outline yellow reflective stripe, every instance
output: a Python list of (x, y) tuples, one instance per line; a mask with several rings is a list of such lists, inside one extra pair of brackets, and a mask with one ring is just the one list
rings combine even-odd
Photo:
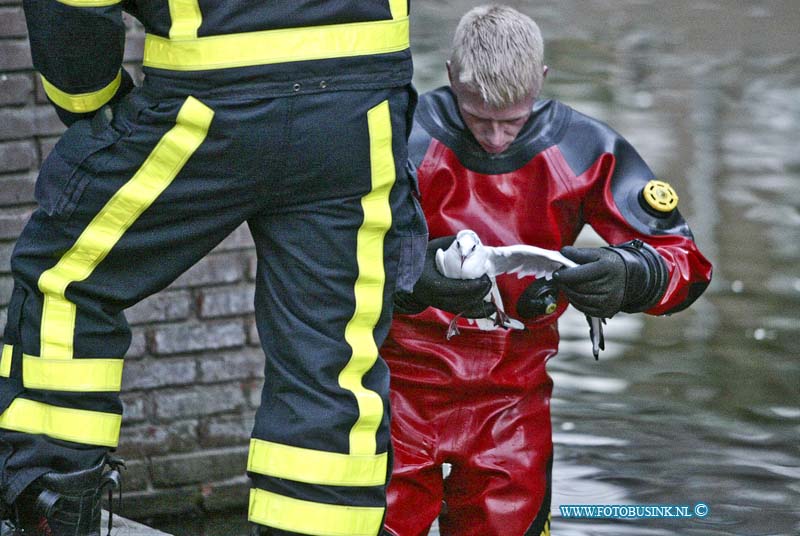
[(383, 507), (359, 507), (316, 503), (283, 496), (253, 487), (250, 492), (249, 512), (248, 519), (252, 522), (278, 529), (304, 534), (319, 536), (376, 536), (381, 528), (384, 512)]
[(58, 106), (68, 111), (75, 113), (85, 113), (97, 110), (113, 98), (121, 84), (122, 76), (120, 71), (114, 79), (106, 86), (96, 91), (86, 93), (72, 94), (66, 92), (59, 89), (45, 78), (42, 74), (41, 77), (44, 89), (49, 98)]
[(121, 388), (123, 365), (123, 359), (46, 359), (23, 354), (23, 383), (25, 388), (61, 391), (90, 392), (118, 392)]
[(117, 447), (122, 417), (116, 414), (60, 407), (22, 398), (16, 398), (0, 417), (0, 428), (34, 434), (43, 434), (55, 439), (65, 440), (83, 444)]
[(393, 19), (400, 19), (408, 16), (408, 0), (389, 0), (389, 3), (392, 16)]
[(192, 39), (173, 40), (149, 34), (145, 38), (143, 64), (148, 67), (184, 71), (237, 67), (395, 52), (407, 49), (409, 45), (409, 23), (407, 17), (401, 19), (325, 26), (294, 28), (211, 36)]
[(101, 7), (114, 5), (119, 3), (123, 0), (57, 0), (59, 3), (75, 7)]
[(386, 484), (388, 453), (360, 456), (314, 450), (275, 443), (253, 438), (250, 445), (247, 470), (263, 475), (314, 484), (337, 486), (374, 486)]
[(389, 195), (396, 178), (392, 141), (391, 117), (388, 102), (385, 101), (368, 112), (372, 190), (361, 200), (364, 219), (357, 235), (357, 262), (359, 273), (354, 287), (355, 301), (355, 312), (345, 328), (345, 339), (352, 348), (352, 357), (339, 376), (339, 386), (354, 393), (359, 409), (359, 417), (350, 432), (350, 454), (376, 454), (376, 434), (384, 412), (383, 402), (379, 394), (364, 387), (362, 383), (363, 377), (372, 367), (378, 358), (378, 349), (375, 343), (373, 332), (382, 310), (385, 275), (383, 262), (384, 254), (384, 237), (391, 225), (392, 217), (389, 201)]
[(552, 514), (548, 514), (548, 517), (546, 521), (543, 529), (540, 534), (540, 536), (551, 536), (551, 534), (550, 530), (552, 518)]
[(2, 354), (0, 354), (0, 376), (5, 377), (9, 377), (11, 372), (13, 349), (13, 345), (4, 344), (2, 348)]
[(62, 289), (58, 295), (48, 294), (42, 285), (42, 281), (40, 277), (39, 286), (45, 294), (43, 308), (40, 338), (41, 345), (40, 352), (42, 356), (58, 359), (70, 359), (73, 355), (73, 337), (77, 310), (75, 304), (65, 299)]
[(171, 25), (169, 33), (170, 39), (196, 38), (198, 29), (202, 22), (202, 15), (199, 7), (198, 0), (169, 0), (169, 7), (171, 19)]
[(170, 184), (205, 138), (214, 113), (211, 109), (192, 97), (188, 97), (178, 114), (175, 126), (164, 135), (139, 169), (129, 181), (118, 190), (90, 223), (71, 248), (54, 267), (44, 272), (40, 277), (38, 286), (45, 296), (45, 307), (43, 311), (41, 327), (41, 357), (49, 359), (55, 358), (68, 359), (73, 357), (75, 306), (65, 298), (66, 287), (71, 283), (86, 279), (106, 256), (134, 222), (157, 198)]

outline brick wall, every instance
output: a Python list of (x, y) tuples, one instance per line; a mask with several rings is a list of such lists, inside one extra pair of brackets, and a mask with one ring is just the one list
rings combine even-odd
[[(125, 409), (119, 452), (128, 461), (122, 514), (139, 519), (157, 514), (224, 510), (245, 505), (249, 483), (244, 475), (249, 434), (260, 395), (263, 359), (253, 321), (254, 248), (247, 228), (241, 227), (169, 288), (132, 308), (128, 315), (133, 331), (133, 343), (126, 357), (122, 397)], [(12, 288), (9, 261), (14, 243), (34, 207), (34, 186), (37, 170), (64, 129), (44, 95), (39, 79), (32, 70), (24, 17), (20, 1), (0, 0), (0, 333), (6, 322), (6, 310)], [(128, 21), (126, 68), (138, 81), (143, 35), (136, 21)]]

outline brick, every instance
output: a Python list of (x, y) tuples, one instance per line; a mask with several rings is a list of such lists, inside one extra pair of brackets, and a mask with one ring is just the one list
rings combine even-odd
[(149, 487), (150, 481), (150, 469), (149, 464), (146, 460), (140, 459), (130, 459), (125, 460), (126, 466), (122, 472), (121, 470), (123, 487), (123, 501), (127, 501), (127, 493), (141, 490), (145, 490)]
[(16, 108), (0, 108), (0, 140), (13, 140), (29, 138), (33, 136), (50, 135), (60, 135), (65, 129), (52, 106), (48, 105), (28, 106)]
[(253, 281), (257, 280), (257, 268), (258, 264), (256, 255), (253, 255), (248, 258), (248, 267), (247, 274), (248, 280)]
[(10, 277), (4, 277), (0, 277), (0, 306), (5, 306), (9, 303), (13, 288), (13, 279)]
[(198, 422), (194, 420), (186, 420), (156, 425), (151, 423), (130, 425), (123, 424), (121, 432), (118, 454), (123, 458), (130, 457), (130, 458), (175, 452), (189, 452), (197, 449), (197, 434)]
[(176, 390), (158, 391), (154, 393), (153, 397), (155, 404), (155, 416), (160, 419), (177, 419), (190, 417), (205, 416), (220, 413), (241, 410), (245, 404), (245, 399), (241, 386), (236, 383), (217, 385), (210, 385), (199, 388)]
[(246, 285), (244, 286), (215, 288), (202, 291), (199, 299), (200, 309), (199, 316), (202, 318), (208, 318), (230, 316), (248, 314), (254, 312), (254, 285)]
[(48, 105), (36, 106), (34, 109), (35, 125), (35, 134), (38, 136), (53, 136), (62, 134), (66, 128), (59, 118), (53, 106)]
[(14, 246), (14, 242), (8, 242), (6, 243), (0, 243), (0, 273), (10, 273), (10, 261)]
[(132, 337), (131, 344), (125, 356), (126, 359), (134, 359), (139, 358), (145, 355), (147, 351), (147, 342), (145, 328), (137, 327), (132, 327)]
[[(0, 143), (0, 173), (8, 173), (31, 170), (38, 168), (38, 157), (35, 144), (31, 141), (14, 141), (12, 142)], [(8, 192), (16, 186), (3, 181), (11, 180), (7, 178), (0, 178), (0, 200), (0, 204), (5, 204), (7, 198), (12, 196)]]
[(248, 280), (252, 281), (256, 281), (257, 271), (257, 254), (254, 248), (243, 252), (244, 256), (247, 273), (246, 274)]
[(178, 485), (198, 483), (209, 483), (242, 475), (246, 470), (248, 446), (213, 450), (203, 450), (198, 452), (160, 457), (151, 458), (153, 483), (155, 487), (172, 487)]
[(127, 62), (139, 61), (143, 58), (144, 38), (144, 34), (137, 32), (126, 34), (126, 39), (123, 59)]
[(253, 321), (248, 323), (247, 330), (248, 328), (248, 344), (252, 346), (260, 346), (260, 339), (255, 321)]
[(198, 357), (200, 372), (199, 380), (204, 383), (218, 382), (242, 379), (263, 378), (264, 356), (260, 350), (252, 349), (245, 349), (241, 351), (212, 354)]
[[(22, 175), (15, 175), (0, 177), (0, 206), (21, 205), (29, 205), (34, 203), (34, 193), (37, 174), (33, 173), (29, 173)], [(2, 155), (0, 154), (0, 160)]]
[(124, 390), (151, 389), (168, 386), (176, 386), (190, 384), (196, 380), (197, 374), (197, 367), (194, 358), (168, 358), (166, 359), (156, 359), (138, 360), (127, 364), (124, 369), (122, 386)]
[(248, 444), (251, 432), (253, 428), (255, 419), (255, 411), (251, 410), (247, 410), (243, 414), (231, 415), (226, 415), (205, 419), (200, 425), (199, 431), (200, 445), (208, 447), (215, 447), (238, 444)]
[(220, 243), (213, 251), (216, 252), (221, 252), (233, 250), (248, 249), (255, 247), (253, 239), (248, 227), (247, 224), (242, 224)]
[(16, 239), (29, 219), (32, 209), (24, 207), (3, 208), (0, 212), (0, 240), (7, 239)]
[(172, 288), (190, 287), (239, 282), (243, 278), (244, 264), (240, 252), (221, 254), (213, 254), (204, 258), (182, 275), (172, 284)]
[(27, 39), (4, 39), (0, 41), (0, 72), (5, 71), (32, 69), (32, 61)]
[(35, 106), (26, 106), (21, 108), (4, 108), (0, 109), (0, 140), (20, 139), (32, 137), (35, 131), (34, 125), (35, 121)]
[(123, 405), (123, 423), (130, 424), (140, 422), (146, 420), (149, 416), (149, 400), (146, 398), (150, 395), (139, 393), (122, 393), (121, 398)]
[(19, 105), (30, 103), (34, 97), (34, 88), (33, 75), (26, 73), (5, 73), (0, 75), (0, 106)]
[(261, 405), (261, 393), (263, 385), (263, 379), (255, 379), (242, 382), (242, 389), (250, 407), (256, 409)]
[(191, 297), (189, 291), (168, 291), (153, 295), (143, 300), (126, 311), (126, 318), (131, 325), (146, 323), (170, 321), (187, 319), (191, 311)]
[(177, 487), (164, 490), (154, 490), (136, 491), (122, 495), (124, 499), (119, 509), (119, 515), (136, 520), (144, 521), (154, 516), (177, 515), (184, 515), (188, 518), (192, 519), (202, 515), (200, 508), (202, 501), (200, 490), (197, 486), (187, 486), (185, 487)]
[(27, 28), (24, 13), (21, 6), (13, 7), (0, 7), (0, 37), (27, 37)]
[(60, 136), (56, 136), (52, 137), (42, 137), (38, 138), (39, 149), (42, 161), (44, 161), (53, 149), (56, 144), (60, 138)]
[(184, 324), (159, 327), (153, 330), (153, 344), (152, 349), (154, 353), (160, 355), (235, 347), (244, 345), (246, 338), (242, 321), (208, 324)]
[(35, 82), (35, 91), (34, 89), (35, 97), (35, 102), (44, 104), (48, 104), (49, 101), (43, 86), (42, 80), (40, 76), (35, 76), (34, 80)]
[(250, 490), (252, 486), (250, 479), (245, 475), (232, 478), (226, 481), (203, 485), (201, 488), (202, 502), (204, 511), (209, 512), (229, 512), (234, 509), (241, 509), (243, 505), (248, 505)]
[(132, 78), (136, 86), (141, 86), (143, 83), (144, 77), (142, 65), (140, 62), (135, 62), (131, 63), (123, 63), (124, 68), (128, 71)]
[(137, 32), (142, 33), (144, 30), (143, 26), (140, 21), (131, 15), (127, 13), (123, 12), (123, 22), (126, 29), (126, 33)]

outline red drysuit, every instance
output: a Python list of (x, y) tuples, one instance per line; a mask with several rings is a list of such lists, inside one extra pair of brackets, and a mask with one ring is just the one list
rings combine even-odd
[[(561, 295), (556, 313), (526, 321), (527, 330), (481, 331), (464, 319), (458, 319), (460, 334), (446, 341), (446, 330), (454, 315), (431, 307), (416, 315), (397, 314), (381, 352), (391, 368), (392, 435), (396, 465), (388, 493), (387, 531), (396, 536), (422, 536), (440, 512), (441, 534), (457, 536), (513, 536), (549, 534), (550, 480), (552, 449), (549, 403), (553, 384), (545, 369), (546, 361), (557, 353), (559, 339), (557, 320), (568, 304)], [(418, 168), (421, 199), (432, 239), (472, 228), (488, 246), (527, 244), (555, 250), (573, 243), (585, 224), (589, 224), (611, 245), (639, 239), (653, 246), (665, 261), (671, 277), (664, 296), (647, 314), (666, 314), (688, 307), (704, 290), (711, 279), (711, 265), (698, 250), (689, 228), (670, 199), (659, 205), (657, 201), (675, 194), (667, 184), (659, 183), (631, 145), (609, 127), (556, 101), (540, 101), (514, 143), (499, 156), (484, 152), (464, 126), (450, 88), (440, 88), (421, 97), (410, 142), (411, 160)], [(505, 275), (497, 277), (506, 312), (517, 319), (516, 300), (534, 278)], [(441, 464), (451, 463), (453, 473), (444, 481)], [(655, 187), (658, 194), (648, 203), (642, 192)]]

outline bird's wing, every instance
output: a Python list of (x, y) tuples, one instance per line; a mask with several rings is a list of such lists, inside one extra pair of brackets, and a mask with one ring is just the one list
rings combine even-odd
[(458, 269), (459, 263), (454, 261), (454, 256), (457, 261), (457, 255), (455, 255), (452, 247), (446, 250), (438, 249), (435, 255), (435, 262), (438, 270), (444, 277), (457, 278), (458, 276)]
[(574, 267), (576, 263), (566, 258), (559, 252), (528, 245), (520, 244), (511, 246), (495, 247), (488, 247), (490, 268), (489, 275), (496, 276), (505, 273), (516, 273), (520, 278), (532, 275), (538, 278), (550, 279), (554, 271), (563, 266)]

